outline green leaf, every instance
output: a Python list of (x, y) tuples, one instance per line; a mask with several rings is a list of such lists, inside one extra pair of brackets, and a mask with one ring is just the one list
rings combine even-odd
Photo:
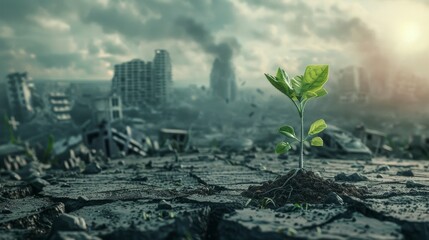
[(293, 128), (293, 127), (286, 125), (284, 126), (279, 129), (279, 133), (280, 133), (288, 137), (298, 140), (298, 139)]
[(322, 88), (320, 89), (315, 92), (317, 96), (317, 97), (321, 97), (328, 94), (327, 90), (324, 88)]
[(301, 92), (314, 91), (316, 91), (323, 87), (324, 84), (328, 81), (329, 71), (329, 66), (327, 65), (308, 65), (306, 69), (304, 75), (304, 79), (303, 79)]
[(320, 119), (311, 124), (308, 134), (309, 135), (313, 135), (317, 134), (321, 132), (328, 127), (327, 126), (327, 125), (323, 119)]
[(281, 154), (285, 153), (291, 149), (291, 147), (289, 143), (287, 142), (281, 142), (277, 144), (276, 147), (275, 151), (277, 154)]
[(305, 92), (303, 95), (304, 99), (310, 99), (318, 96), (315, 92), (309, 91)]
[(311, 141), (311, 146), (323, 146), (323, 139), (319, 137), (314, 137)]
[(279, 68), (278, 68), (277, 72), (276, 77), (273, 76), (269, 74), (265, 74), (266, 77), (272, 85), (284, 94), (290, 98), (293, 99), (295, 98), (295, 94), (292, 88), (289, 77), (285, 71)]
[(303, 77), (304, 79), (303, 75), (298, 75), (291, 79), (291, 83), (296, 96), (298, 97), (296, 98), (301, 98), (302, 96), (301, 92)]

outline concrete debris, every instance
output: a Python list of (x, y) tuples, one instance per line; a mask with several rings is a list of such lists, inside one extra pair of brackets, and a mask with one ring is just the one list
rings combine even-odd
[(30, 181), (30, 185), (37, 191), (42, 191), (44, 187), (49, 186), (47, 185), (51, 185), (47, 181), (41, 178), (36, 178)]
[(350, 159), (370, 160), (373, 155), (371, 151), (361, 140), (354, 136), (350, 133), (343, 130), (335, 126), (329, 125), (325, 131), (320, 134), (320, 136), (324, 141), (324, 148), (311, 148), (317, 156), (326, 158), (343, 159)]
[(369, 180), (368, 177), (365, 176), (359, 173), (355, 173), (348, 175), (346, 173), (342, 172), (343, 173), (340, 173), (335, 176), (335, 180), (338, 181), (345, 181), (352, 182), (365, 181)]
[(173, 207), (170, 203), (164, 200), (161, 200), (160, 204), (159, 202), (158, 205), (157, 210), (171, 210)]
[(55, 219), (52, 225), (52, 232), (54, 233), (58, 231), (83, 231), (87, 230), (87, 226), (85, 220), (83, 218), (69, 214), (68, 214), (63, 213), (59, 217)]
[(426, 187), (426, 185), (424, 184), (419, 183), (414, 181), (415, 180), (407, 180), (405, 184), (407, 188), (415, 188)]
[(96, 174), (101, 172), (102, 170), (102, 169), (98, 163), (97, 162), (93, 162), (91, 163), (86, 166), (84, 171), (82, 172), (85, 174)]
[(344, 203), (343, 199), (336, 193), (334, 192), (332, 192), (328, 194), (325, 200), (325, 203), (328, 204), (332, 204), (343, 205)]
[(52, 240), (100, 240), (102, 239), (95, 236), (92, 236), (84, 232), (76, 231), (59, 231), (52, 235), (53, 236), (49, 239)]
[(414, 176), (414, 172), (410, 169), (407, 170), (399, 171), (398, 171), (396, 175), (399, 176), (403, 176), (412, 177)]

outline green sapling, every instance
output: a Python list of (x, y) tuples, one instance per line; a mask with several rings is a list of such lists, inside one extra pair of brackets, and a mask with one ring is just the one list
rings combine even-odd
[[(305, 107), (308, 101), (328, 94), (323, 85), (328, 81), (329, 71), (329, 65), (310, 65), (306, 67), (304, 75), (300, 75), (290, 78), (284, 70), (279, 67), (275, 76), (265, 74), (266, 77), (273, 86), (285, 95), (292, 101), (298, 112), (301, 121), (300, 138), (297, 137), (293, 128), (288, 125), (283, 126), (279, 129), (279, 133), (283, 134), (291, 140), (299, 142), (300, 148), (299, 169), (304, 168), (303, 158), (304, 142), (311, 138), (310, 142), (311, 146), (323, 146), (323, 139), (314, 135), (323, 131), (327, 126), (324, 120), (320, 119), (311, 124), (307, 136), (304, 135), (304, 113)], [(279, 154), (285, 153), (291, 149), (290, 142), (283, 141), (277, 144), (275, 151)]]

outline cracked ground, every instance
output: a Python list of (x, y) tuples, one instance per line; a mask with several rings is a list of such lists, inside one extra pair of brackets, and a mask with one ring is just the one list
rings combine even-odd
[[(321, 159), (310, 159), (306, 161), (307, 169), (317, 172), (324, 178), (334, 180), (335, 176), (342, 172), (346, 174), (358, 173), (368, 178), (348, 183), (367, 189), (367, 194), (360, 199), (343, 195), (344, 204), (315, 204), (299, 203), (276, 206), (275, 202), (263, 203), (259, 200), (246, 198), (240, 194), (252, 185), (258, 185), (269, 180), (273, 180), (297, 166), (297, 159), (278, 159), (274, 154), (258, 153), (231, 155), (200, 154), (182, 155), (178, 161), (172, 156), (145, 158), (130, 157), (111, 161), (101, 164), (102, 172), (95, 174), (83, 174), (79, 172), (46, 169), (40, 174), (49, 184), (40, 189), (25, 182), (2, 177), (1, 181), (0, 218), (0, 239), (65, 239), (66, 233), (54, 235), (52, 225), (58, 216), (64, 213), (83, 218), (87, 226), (86, 230), (79, 231), (73, 230), (67, 233), (86, 239), (351, 239), (429, 239), (429, 161), (403, 161), (378, 158), (368, 161)], [(411, 170), (413, 176), (400, 173)]]

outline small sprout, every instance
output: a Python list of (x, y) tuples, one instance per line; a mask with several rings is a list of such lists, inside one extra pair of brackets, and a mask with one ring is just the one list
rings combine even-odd
[(252, 199), (250, 199), (252, 198), (248, 199), (246, 203), (245, 202), (245, 207), (246, 207), (251, 203)]
[(260, 204), (260, 208), (262, 209), (266, 209), (270, 203), (271, 204), (275, 207), (276, 207), (276, 205), (274, 201), (273, 200), (273, 199), (266, 197), (262, 199)]
[(294, 228), (290, 227), (289, 229), (288, 227), (287, 234), (289, 236), (296, 236), (298, 232)]
[(143, 213), (143, 219), (146, 221), (150, 219), (150, 215), (148, 213), (144, 212)]
[[(304, 112), (306, 104), (309, 100), (324, 96), (327, 92), (323, 85), (328, 81), (329, 69), (329, 65), (310, 65), (306, 67), (304, 75), (300, 75), (290, 78), (286, 72), (282, 69), (278, 68), (276, 75), (265, 74), (268, 81), (277, 89), (289, 98), (297, 109), (301, 122), (300, 137), (298, 138), (293, 127), (287, 125), (283, 126), (279, 129), (279, 133), (289, 138), (292, 143), (296, 141), (300, 143), (300, 152), (299, 169), (304, 167), (303, 159), (304, 143), (310, 135), (313, 137), (310, 142), (311, 146), (323, 146), (323, 140), (315, 135), (323, 131), (327, 126), (323, 119), (319, 119), (312, 124), (308, 132), (308, 136), (304, 136)], [(276, 145), (275, 152), (278, 154), (282, 154), (288, 152), (291, 148), (290, 142), (282, 141)]]

